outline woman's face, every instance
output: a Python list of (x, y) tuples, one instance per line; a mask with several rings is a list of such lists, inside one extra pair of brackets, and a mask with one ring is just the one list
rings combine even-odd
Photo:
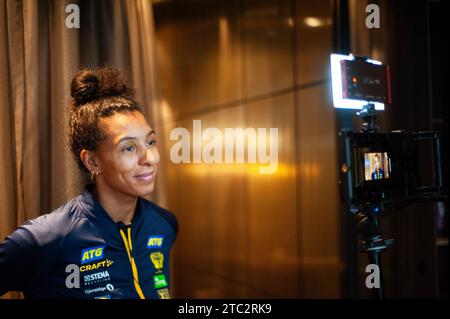
[(151, 193), (154, 189), (154, 185), (159, 159), (159, 154), (155, 144), (155, 133), (151, 128), (142, 114), (137, 111), (127, 113), (119, 113), (107, 118), (102, 118), (99, 122), (99, 127), (102, 133), (106, 135), (106, 139), (101, 142), (96, 152), (100, 174), (97, 178), (97, 184), (132, 196), (145, 196)]

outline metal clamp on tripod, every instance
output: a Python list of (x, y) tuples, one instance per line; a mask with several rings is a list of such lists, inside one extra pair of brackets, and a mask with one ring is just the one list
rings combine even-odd
[(362, 132), (370, 133), (378, 131), (379, 127), (377, 126), (375, 121), (376, 119), (376, 114), (375, 105), (372, 103), (368, 103), (361, 108), (363, 109), (355, 114), (362, 120)]
[(379, 286), (374, 288), (375, 297), (382, 300), (384, 296), (383, 279), (381, 263), (380, 253), (393, 245), (395, 239), (388, 239), (386, 240), (381, 237), (379, 230), (379, 218), (380, 216), (369, 209), (356, 213), (353, 219), (354, 225), (357, 232), (361, 236), (359, 249), (362, 253), (366, 253), (369, 259), (369, 263), (377, 267), (379, 278)]

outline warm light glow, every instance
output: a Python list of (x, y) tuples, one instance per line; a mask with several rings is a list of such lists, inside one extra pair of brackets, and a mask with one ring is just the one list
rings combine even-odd
[(287, 18), (287, 24), (292, 27), (295, 25), (294, 19), (292, 17), (288, 17), (290, 18)]
[(320, 174), (320, 168), (318, 164), (314, 163), (306, 163), (301, 165), (300, 166), (300, 171), (301, 177), (310, 179), (311, 178), (318, 178)]
[[(216, 164), (218, 163), (210, 164), (199, 163), (201, 164), (179, 164), (170, 168), (169, 173), (172, 174), (176, 172), (176, 170), (185, 174), (192, 175), (197, 177), (216, 176), (241, 176), (245, 175), (254, 177), (258, 176), (262, 178), (285, 177), (296, 177), (296, 167), (293, 165), (283, 164), (279, 164), (276, 173), (270, 175), (260, 174), (258, 163), (252, 163)], [(299, 166), (299, 178), (316, 179), (320, 177), (321, 168), (317, 163), (306, 163)]]
[(321, 20), (317, 18), (312, 17), (308, 17), (304, 19), (305, 24), (310, 27), (318, 27), (322, 25)]
[(162, 119), (167, 123), (174, 121), (174, 115), (171, 107), (167, 101), (166, 99), (162, 99), (162, 100), (160, 103), (160, 107), (159, 107), (161, 114)]
[(220, 17), (219, 20), (219, 33), (220, 41), (224, 41), (228, 43), (229, 41), (229, 31), (228, 20), (224, 17)]
[(263, 178), (286, 177), (295, 177), (295, 166), (283, 164), (279, 164), (276, 172), (272, 174), (261, 174), (259, 170), (259, 163), (244, 163), (224, 164), (226, 163), (219, 164), (215, 163), (211, 164), (198, 163), (200, 164), (179, 164), (173, 167), (174, 168), (170, 170), (172, 174), (176, 170), (183, 171), (183, 173), (199, 177), (212, 176), (227, 176), (246, 175), (255, 177), (257, 176)]
[(332, 24), (332, 22), (330, 18), (324, 18), (310, 17), (306, 17), (304, 20), (305, 25), (309, 27), (315, 28), (319, 27), (328, 26)]

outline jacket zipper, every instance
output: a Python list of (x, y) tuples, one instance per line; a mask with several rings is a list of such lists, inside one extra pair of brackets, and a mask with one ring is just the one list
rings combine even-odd
[(131, 237), (131, 223), (129, 226), (125, 226), (123, 223), (119, 223), (119, 231), (123, 240), (125, 247), (129, 260), (131, 266), (133, 277), (133, 281), (135, 289), (140, 299), (146, 299), (140, 286), (138, 274), (137, 267), (134, 260), (132, 244)]

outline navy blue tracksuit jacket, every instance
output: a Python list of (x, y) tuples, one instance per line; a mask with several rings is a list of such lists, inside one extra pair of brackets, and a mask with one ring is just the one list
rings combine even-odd
[(144, 299), (155, 298), (163, 299), (170, 298), (169, 255), (178, 231), (178, 224), (175, 216), (170, 212), (145, 199), (139, 198), (131, 225), (118, 224), (113, 221), (92, 194), (93, 184), (86, 186), (82, 194), (68, 202), (51, 213), (26, 222), (0, 243), (0, 295), (10, 291), (23, 291), (26, 298), (86, 298), (91, 299), (136, 298)]

